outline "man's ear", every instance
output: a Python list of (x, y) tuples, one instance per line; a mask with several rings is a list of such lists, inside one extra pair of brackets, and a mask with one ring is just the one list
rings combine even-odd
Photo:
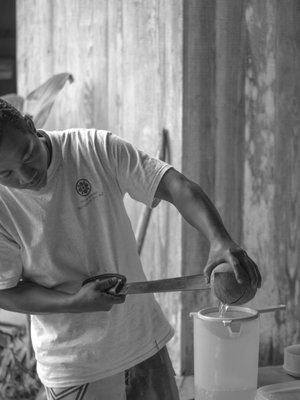
[(27, 114), (24, 116), (24, 120), (31, 133), (36, 133), (36, 129), (33, 121), (31, 116)]

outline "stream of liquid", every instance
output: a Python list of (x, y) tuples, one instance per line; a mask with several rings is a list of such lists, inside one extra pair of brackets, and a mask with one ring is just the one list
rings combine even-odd
[(219, 306), (219, 316), (220, 318), (224, 318), (227, 311), (229, 307), (230, 306), (221, 302)]

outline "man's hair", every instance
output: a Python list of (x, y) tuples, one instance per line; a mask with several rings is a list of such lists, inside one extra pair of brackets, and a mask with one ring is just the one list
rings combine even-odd
[(4, 99), (0, 98), (0, 135), (2, 134), (5, 126), (9, 125), (19, 129), (24, 129), (24, 118), (23, 116), (16, 108), (6, 101)]

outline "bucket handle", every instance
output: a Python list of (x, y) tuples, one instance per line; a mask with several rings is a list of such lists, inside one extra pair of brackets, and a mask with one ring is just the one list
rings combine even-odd
[(257, 309), (256, 310), (259, 314), (271, 312), (279, 310), (286, 310), (286, 305), (282, 304), (279, 305), (266, 307), (265, 308)]

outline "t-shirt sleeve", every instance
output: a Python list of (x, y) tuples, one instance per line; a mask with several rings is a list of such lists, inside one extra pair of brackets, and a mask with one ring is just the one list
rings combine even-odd
[(120, 188), (123, 194), (127, 193), (134, 199), (143, 203), (152, 208), (156, 206), (161, 201), (154, 196), (162, 176), (172, 167), (171, 165), (151, 156), (140, 150), (128, 142), (115, 135), (109, 133), (107, 137), (107, 151), (110, 163), (112, 166)]
[(20, 248), (18, 244), (12, 239), (0, 228), (0, 290), (5, 289), (11, 288), (17, 285), (21, 277), (22, 273), (22, 262), (20, 254)]

